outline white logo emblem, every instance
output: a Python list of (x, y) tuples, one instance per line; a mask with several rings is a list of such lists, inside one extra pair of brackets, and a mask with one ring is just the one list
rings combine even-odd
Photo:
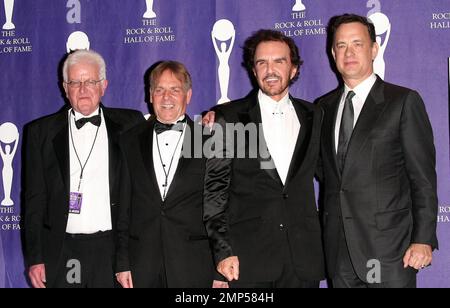
[[(377, 36), (376, 40), (379, 46), (380, 46), (378, 54), (374, 62), (374, 72), (378, 75), (384, 80), (385, 74), (385, 65), (384, 54), (389, 41), (391, 30), (391, 24), (387, 16), (380, 12), (372, 14), (369, 18), (375, 26)], [(385, 38), (383, 42), (381, 36), (385, 33)]]
[(157, 16), (153, 9), (153, 4), (154, 0), (146, 0), (146, 5), (147, 9), (143, 16), (143, 18), (149, 19), (154, 18), (158, 17)]
[(305, 5), (302, 2), (302, 0), (296, 0), (295, 6), (294, 4), (292, 11), (293, 10), (295, 12), (305, 11), (306, 9)]
[(4, 198), (1, 202), (1, 206), (11, 206), (15, 204), (11, 198), (11, 190), (13, 178), (13, 173), (14, 173), (12, 165), (13, 161), (18, 145), (19, 137), (19, 133), (17, 127), (12, 123), (8, 122), (0, 125), (0, 153), (3, 163), (2, 175), (3, 181), (4, 194)]
[(11, 30), (15, 29), (15, 25), (13, 24), (12, 19), (14, 4), (14, 0), (3, 0), (4, 4), (4, 6), (6, 21), (2, 28), (4, 30)]
[(67, 51), (68, 54), (72, 51), (79, 50), (89, 50), (90, 48), (90, 42), (88, 37), (86, 33), (80, 31), (76, 31), (69, 35), (66, 45)]
[[(211, 34), (212, 39), (213, 43), (217, 56), (219, 60), (218, 75), (220, 88), (221, 92), (221, 97), (218, 101), (218, 104), (222, 104), (231, 100), (228, 97), (228, 89), (230, 76), (230, 72), (229, 59), (234, 45), (236, 33), (233, 23), (225, 19), (221, 19), (216, 22), (213, 27)], [(229, 45), (226, 44), (230, 41)]]

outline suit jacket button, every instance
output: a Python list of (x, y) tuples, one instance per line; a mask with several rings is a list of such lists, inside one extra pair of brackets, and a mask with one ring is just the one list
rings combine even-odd
[(283, 224), (280, 224), (279, 227), (280, 231), (283, 231), (285, 228)]
[(289, 195), (287, 194), (283, 194), (283, 199), (288, 199), (289, 197)]

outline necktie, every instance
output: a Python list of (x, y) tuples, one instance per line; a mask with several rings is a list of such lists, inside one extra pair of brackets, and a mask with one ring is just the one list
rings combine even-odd
[(187, 122), (186, 121), (186, 117), (185, 119), (179, 121), (175, 124), (169, 124), (161, 123), (161, 122), (157, 120), (154, 127), (156, 133), (159, 134), (170, 130), (182, 132), (183, 130), (183, 123)]
[(342, 173), (344, 166), (349, 143), (352, 135), (353, 130), (354, 118), (354, 111), (353, 107), (352, 98), (356, 95), (353, 91), (349, 91), (347, 95), (345, 100), (339, 134), (339, 139), (337, 156), (339, 168), (340, 172)]
[(101, 122), (101, 118), (100, 115), (96, 115), (88, 118), (82, 118), (74, 122), (77, 128), (77, 129), (81, 129), (85, 124), (89, 122), (96, 126), (100, 126)]

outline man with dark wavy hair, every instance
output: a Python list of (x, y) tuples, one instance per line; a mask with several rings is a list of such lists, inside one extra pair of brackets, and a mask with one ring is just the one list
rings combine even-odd
[[(223, 128), (232, 125), (251, 131), (255, 127), (256, 134), (226, 131), (222, 154), (208, 160), (206, 168), (205, 187), (204, 218), (213, 249), (218, 271), (230, 281), (230, 287), (255, 287), (278, 288), (284, 287), (315, 288), (324, 276), (324, 267), (319, 220), (316, 207), (313, 180), (319, 149), (319, 141), (322, 113), (318, 107), (289, 95), (289, 87), (297, 78), (302, 61), (299, 56), (298, 49), (293, 40), (279, 32), (271, 30), (259, 30), (246, 40), (244, 51), (244, 58), (247, 66), (259, 86), (258, 92), (250, 97), (214, 107), (216, 123)], [(231, 141), (236, 136), (244, 136), (237, 143), (244, 145), (244, 149), (234, 147)], [(209, 122), (215, 117), (209, 113)], [(258, 149), (252, 148), (256, 141)]]

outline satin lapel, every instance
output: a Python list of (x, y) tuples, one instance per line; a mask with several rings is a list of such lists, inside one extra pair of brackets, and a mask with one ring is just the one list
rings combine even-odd
[(119, 160), (120, 152), (118, 144), (118, 140), (119, 134), (122, 129), (122, 125), (119, 124), (113, 121), (110, 116), (110, 113), (107, 108), (102, 108), (104, 118), (108, 136), (108, 142), (109, 164), (109, 176), (110, 194), (112, 195), (113, 191), (115, 188), (115, 182), (117, 177), (117, 173), (119, 169), (119, 164), (118, 166)]
[(249, 123), (254, 123), (257, 125), (258, 139), (258, 159), (260, 162), (261, 167), (272, 179), (278, 183), (278, 185), (283, 186), (283, 184), (280, 178), (275, 165), (270, 155), (264, 136), (261, 123), (262, 123), (261, 112), (258, 101), (256, 96), (253, 96), (250, 100), (249, 104), (249, 108), (247, 113), (240, 113), (239, 116), (240, 122), (246, 125)]
[(384, 84), (379, 78), (371, 90), (362, 110), (355, 127), (353, 131), (345, 161), (346, 161), (343, 172), (342, 178), (345, 178), (350, 168), (359, 158), (359, 153), (365, 144), (371, 131), (376, 125), (376, 123), (386, 104), (384, 97)]
[(294, 177), (300, 168), (305, 158), (310, 141), (313, 122), (313, 113), (307, 111), (298, 103), (291, 97), (291, 101), (294, 107), (301, 126), (296, 143), (293, 155), (289, 169), (285, 187), (289, 185), (290, 180)]
[[(153, 187), (158, 194), (160, 193), (156, 176), (154, 168), (153, 155), (153, 130), (155, 122), (155, 118), (151, 118), (148, 123), (148, 129), (147, 129), (139, 135), (141, 151), (142, 159), (148, 174), (148, 178), (150, 179), (153, 184)], [(159, 161), (155, 163), (160, 163)]]
[(178, 186), (183, 182), (183, 178), (184, 170), (188, 164), (189, 157), (183, 157), (184, 150), (188, 151), (191, 150), (189, 154), (193, 154), (194, 144), (194, 123), (186, 114), (187, 121), (187, 125), (184, 137), (183, 138), (183, 143), (181, 152), (177, 168), (174, 175), (172, 182), (167, 193), (166, 200), (169, 200), (176, 191)]
[(52, 142), (55, 153), (59, 163), (59, 167), (64, 184), (67, 192), (67, 196), (69, 196), (70, 190), (70, 163), (69, 144), (68, 111), (67, 109), (64, 109), (57, 118), (56, 123), (55, 131), (57, 132)]

